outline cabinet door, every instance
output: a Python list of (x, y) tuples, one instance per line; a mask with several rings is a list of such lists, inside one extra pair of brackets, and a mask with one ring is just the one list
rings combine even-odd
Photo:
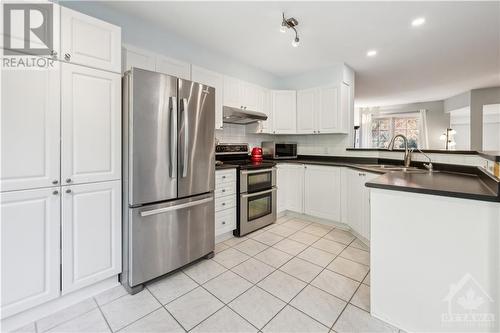
[(364, 178), (362, 190), (363, 194), (363, 213), (361, 231), (361, 235), (370, 241), (371, 220), (370, 201), (370, 189), (365, 186), (366, 183), (380, 176), (379, 174), (367, 173)]
[(349, 123), (352, 116), (351, 107), (352, 100), (351, 99), (351, 89), (349, 85), (343, 82), (340, 87), (340, 98), (339, 121), (339, 127), (338, 132), (343, 133), (349, 133), (350, 127)]
[(99, 183), (69, 186), (63, 186), (62, 202), (62, 292), (67, 293), (115, 275), (121, 272), (121, 181)]
[(188, 80), (191, 80), (191, 64), (187, 63), (174, 59), (169, 58), (162, 56), (156, 56), (156, 65), (155, 67), (156, 71), (162, 73)]
[(316, 133), (317, 123), (317, 112), (318, 89), (309, 89), (297, 91), (297, 133), (306, 134)]
[(121, 69), (121, 28), (111, 24), (95, 18), (61, 6), (61, 59), (73, 63), (106, 70), (119, 73)]
[(1, 312), (3, 318), (58, 297), (60, 288), (59, 282), (60, 270), (60, 200), (59, 187), (33, 190), (8, 192), (0, 194), (1, 208), (1, 241), (2, 245), (1, 274), (2, 285)]
[(292, 134), (296, 133), (296, 91), (282, 90), (277, 91), (273, 91), (273, 126), (274, 128), (273, 133), (280, 134)]
[(340, 213), (341, 207), (340, 194), (341, 190), (340, 185), (340, 168), (337, 167), (306, 165), (304, 183), (304, 193), (305, 213), (309, 215), (334, 221), (340, 221)]
[(339, 128), (339, 99), (338, 101), (339, 89), (335, 86), (331, 86), (327, 87), (323, 87), (319, 88), (319, 96), (318, 119), (318, 133), (337, 133)]
[(277, 178), (276, 182), (277, 192), (277, 212), (279, 213), (286, 210), (286, 193), (288, 192), (287, 183), (287, 170), (286, 165), (282, 164), (278, 164), (276, 167), (277, 171)]
[(304, 196), (304, 165), (300, 164), (291, 164), (287, 166), (288, 170), (287, 175), (287, 182), (286, 205), (286, 209), (295, 212), (300, 213), (304, 212), (303, 206)]
[(0, 184), (2, 191), (36, 188), (53, 186), (60, 181), (60, 145), (59, 141), (60, 131), (60, 63), (55, 60), (53, 69), (25, 70), (8, 70), (2, 71), (1, 80), (1, 173), (1, 180)]
[(241, 82), (240, 87), (240, 93), (242, 106), (248, 110), (254, 111), (263, 112), (263, 105), (264, 101), (263, 100), (264, 96), (263, 89), (256, 85), (249, 83), (245, 82)]
[(241, 92), (241, 81), (237, 79), (225, 76), (224, 77), (224, 86), (223, 101), (223, 105), (233, 107), (239, 108), (243, 106), (240, 94)]
[(153, 53), (130, 46), (127, 45), (122, 48), (122, 64), (123, 68), (122, 72), (129, 70), (133, 67), (139, 68), (152, 71), (155, 71), (155, 56)]
[(103, 181), (119, 179), (121, 174), (121, 75), (70, 64), (62, 64), (62, 86), (61, 90), (62, 120), (62, 183), (67, 184)]
[(364, 201), (364, 194), (363, 189), (365, 181), (365, 173), (360, 171), (354, 170), (348, 169), (347, 205), (347, 211), (348, 209), (347, 219), (348, 225), (355, 231), (360, 234), (364, 233), (363, 232), (363, 224), (365, 204)]
[(224, 78), (221, 74), (199, 67), (192, 65), (192, 81), (198, 82), (215, 88), (215, 129), (223, 129), (223, 94)]

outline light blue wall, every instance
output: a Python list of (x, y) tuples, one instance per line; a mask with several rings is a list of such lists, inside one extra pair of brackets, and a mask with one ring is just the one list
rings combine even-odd
[(103, 20), (122, 27), (122, 42), (142, 48), (212, 70), (227, 75), (236, 77), (240, 79), (270, 88), (275, 88), (279, 81), (277, 77), (269, 73), (247, 64), (242, 63), (228, 56), (212, 50), (203, 47), (181, 38), (177, 35), (155, 26), (151, 23), (115, 10), (95, 1), (58, 1), (61, 5)]

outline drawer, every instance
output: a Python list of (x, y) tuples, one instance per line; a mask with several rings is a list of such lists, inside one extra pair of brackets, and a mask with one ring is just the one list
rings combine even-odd
[(228, 196), (217, 198), (215, 198), (215, 210), (216, 212), (230, 208), (235, 207), (236, 205), (236, 196), (234, 195), (230, 196)]
[(236, 182), (236, 169), (230, 169), (228, 170), (217, 170), (215, 175), (216, 181), (216, 188), (223, 184), (224, 183)]
[(216, 198), (230, 195), (234, 195), (236, 192), (236, 182), (232, 182), (230, 183), (225, 183), (219, 184), (219, 185), (215, 190), (215, 196)]
[(215, 213), (215, 233), (218, 234), (224, 233), (236, 229), (236, 208), (234, 207), (229, 209), (228, 209)]

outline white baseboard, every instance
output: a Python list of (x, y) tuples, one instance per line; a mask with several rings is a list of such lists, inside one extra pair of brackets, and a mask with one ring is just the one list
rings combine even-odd
[(11, 316), (1, 320), (1, 330), (2, 332), (15, 330), (42, 318), (57, 312), (103, 292), (109, 289), (119, 285), (118, 276), (114, 276), (107, 279), (65, 295), (61, 296), (58, 298)]
[(343, 230), (351, 232), (355, 236), (368, 246), (370, 246), (370, 241), (365, 238), (355, 231), (348, 225), (342, 222), (338, 222), (336, 221), (319, 218), (305, 214), (299, 213), (292, 211), (286, 210), (278, 214), (278, 217), (282, 217), (287, 216), (299, 218), (308, 221), (326, 225), (334, 227)]
[(233, 237), (234, 237), (233, 232), (234, 231), (230, 231), (216, 236), (215, 239), (215, 244), (220, 243), (224, 241)]

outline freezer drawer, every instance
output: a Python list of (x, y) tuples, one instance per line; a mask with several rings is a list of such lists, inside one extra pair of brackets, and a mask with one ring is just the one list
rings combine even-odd
[(214, 251), (215, 241), (214, 201), (213, 193), (165, 203), (145, 206), (129, 210), (130, 231), (128, 235), (129, 241), (129, 269), (128, 280), (129, 286), (133, 287), (181, 267)]

